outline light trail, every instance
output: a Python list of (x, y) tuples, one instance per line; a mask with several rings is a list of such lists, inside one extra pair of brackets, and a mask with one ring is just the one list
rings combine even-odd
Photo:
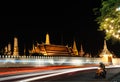
[(80, 71), (93, 69), (97, 69), (97, 67), (90, 67), (88, 68), (73, 68), (69, 69), (57, 70), (58, 72), (52, 74), (40, 76), (31, 78), (25, 79), (18, 81), (15, 82), (27, 82), (36, 80), (41, 79), (42, 79), (54, 76), (63, 74), (73, 72)]
[[(91, 67), (77, 68), (73, 68), (63, 69), (53, 70), (38, 72), (37, 73), (35, 72), (29, 73), (22, 75), (8, 76), (10, 77), (6, 76), (8, 77), (2, 77), (1, 76), (0, 81), (12, 80), (16, 80), (15, 79), (17, 80), (13, 82), (27, 82), (31, 81), (38, 80), (50, 77), (59, 75), (68, 73), (72, 72), (81, 71), (95, 69), (99, 68), (97, 66), (95, 67)], [(115, 66), (117, 65), (112, 65), (110, 66), (106, 66), (106, 68), (113, 68), (120, 67), (120, 65)], [(21, 80), (16, 81), (18, 80), (16, 79), (21, 79)], [(25, 78), (27, 79), (22, 79), (24, 78)]]
[(0, 81), (3, 81), (13, 79), (23, 78), (32, 76), (41, 75), (54, 73), (59, 72), (56, 70), (54, 71), (50, 70), (49, 71), (45, 71), (38, 73), (34, 73), (30, 74), (32, 73), (29, 74), (19, 75), (7, 77), (4, 77), (0, 78)]
[[(91, 67), (87, 68), (75, 68), (69, 69), (59, 70), (57, 74), (57, 72), (49, 75), (40, 76), (26, 79), (18, 81), (16, 82), (27, 82), (36, 80), (50, 77), (63, 74), (77, 71), (81, 71), (93, 69), (97, 69), (99, 67)], [(109, 66), (106, 66), (106, 68), (113, 68), (120, 67), (120, 65), (113, 65)]]

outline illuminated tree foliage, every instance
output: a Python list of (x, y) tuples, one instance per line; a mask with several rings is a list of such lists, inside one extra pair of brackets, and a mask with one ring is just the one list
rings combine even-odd
[(104, 31), (105, 31), (106, 37), (104, 38), (109, 39), (112, 37), (119, 39), (120, 39), (120, 0), (102, 0), (101, 8), (98, 10), (100, 11), (98, 11), (100, 16), (97, 18), (96, 19), (97, 23), (100, 25), (99, 30)]

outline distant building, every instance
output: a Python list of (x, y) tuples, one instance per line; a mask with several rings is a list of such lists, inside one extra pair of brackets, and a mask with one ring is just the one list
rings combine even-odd
[(12, 50), (11, 44), (9, 42), (7, 46), (5, 46), (4, 51), (3, 50), (4, 55), (15, 56), (19, 56), (19, 50), (18, 45), (18, 41), (17, 37), (14, 37), (14, 40), (13, 51)]
[(36, 52), (41, 53), (45, 55), (49, 55), (54, 56), (56, 55), (59, 56), (57, 55), (62, 56), (70, 56), (71, 54), (68, 47), (60, 45), (50, 45), (44, 44), (40, 44), (39, 46), (38, 44), (38, 48), (37, 46)]
[(39, 44), (37, 43), (36, 47), (33, 43), (33, 47), (32, 50), (29, 51), (30, 55), (34, 54), (35, 53), (42, 54), (48, 56), (72, 56), (73, 54), (72, 48), (71, 48), (67, 46), (60, 45), (50, 44), (50, 38), (48, 32), (46, 35), (46, 39), (45, 43)]
[(107, 47), (106, 40), (104, 40), (104, 44), (103, 49), (101, 53), (99, 55), (102, 59), (102, 61), (107, 63), (112, 64), (112, 59), (114, 55), (115, 54), (113, 54), (109, 51)]
[(106, 42), (106, 40), (104, 40), (103, 50), (102, 51), (99, 55), (101, 57), (105, 56), (103, 55), (108, 55), (109, 56), (113, 54), (108, 50)]

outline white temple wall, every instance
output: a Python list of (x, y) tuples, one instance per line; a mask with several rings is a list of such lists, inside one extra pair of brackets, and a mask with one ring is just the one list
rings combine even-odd
[[(33, 56), (24, 56), (10, 57), (6, 56), (8, 57), (4, 56), (6, 57), (0, 57), (0, 67), (28, 67), (33, 66), (31, 67), (36, 66), (34, 67), (39, 66), (47, 66), (62, 65), (73, 65), (77, 66), (89, 64), (98, 64), (103, 61), (102, 60), (101, 58), (93, 58), (77, 57), (60, 57), (46, 56), (47, 57), (43, 56), (35, 56), (37, 57)], [(120, 65), (120, 58), (113, 58), (112, 61), (113, 65)], [(102, 63), (107, 63), (105, 62), (104, 62)]]

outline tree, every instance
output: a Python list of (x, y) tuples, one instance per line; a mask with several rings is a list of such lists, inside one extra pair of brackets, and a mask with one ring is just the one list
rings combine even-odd
[(95, 13), (98, 12), (96, 13), (100, 15), (96, 18), (97, 23), (100, 25), (99, 28), (100, 31), (105, 31), (106, 36), (105, 39), (109, 39), (114, 37), (115, 38), (120, 39), (120, 0), (102, 0), (101, 3), (101, 8), (98, 9), (97, 7), (97, 11), (96, 9)]

